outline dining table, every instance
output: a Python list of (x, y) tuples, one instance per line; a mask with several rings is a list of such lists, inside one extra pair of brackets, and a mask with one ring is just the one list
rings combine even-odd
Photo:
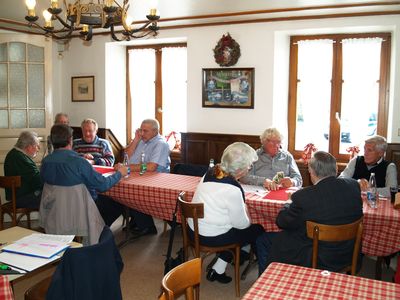
[(324, 299), (350, 299), (354, 300), (369, 299), (383, 299), (388, 300), (400, 298), (400, 285), (393, 283), (376, 280), (318, 269), (314, 269), (305, 267), (280, 263), (271, 263), (242, 298), (242, 300), (272, 299), (299, 300)]
[[(166, 173), (148, 172), (142, 175), (135, 172), (128, 177), (123, 179), (116, 185), (108, 191), (104, 193), (124, 205), (163, 220), (172, 220), (172, 216), (175, 208), (178, 194), (182, 191), (185, 191), (187, 201), (191, 201), (197, 186), (201, 179), (200, 177)], [(385, 198), (378, 199), (378, 208), (373, 208), (369, 206), (365, 197), (362, 197), (364, 218), (363, 223), (362, 252), (366, 255), (381, 258), (400, 251), (400, 210), (393, 209), (393, 204)], [(261, 224), (266, 231), (271, 231), (276, 232), (280, 230), (275, 224), (275, 220), (277, 215), (284, 205), (290, 203), (289, 195), (286, 199), (267, 199), (264, 193), (253, 192), (245, 192), (246, 203), (250, 217), (253, 223)], [(178, 223), (180, 220), (180, 214), (177, 215)]]

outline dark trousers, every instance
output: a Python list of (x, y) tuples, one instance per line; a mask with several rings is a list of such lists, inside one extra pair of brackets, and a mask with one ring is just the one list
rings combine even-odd
[(16, 200), (17, 209), (18, 208), (30, 208), (39, 209), (40, 205), (41, 197), (41, 191), (36, 191), (33, 193), (28, 194), (18, 197)]
[(97, 199), (95, 202), (99, 211), (101, 216), (102, 216), (104, 221), (107, 226), (111, 226), (116, 219), (122, 214), (123, 210), (123, 205), (114, 200), (110, 197), (100, 194), (99, 193)]
[(277, 232), (265, 232), (257, 238), (256, 245), (257, 249), (258, 257), (259, 275), (261, 275), (266, 268), (267, 266), (267, 258), (270, 252), (275, 235), (276, 236)]
[(132, 217), (134, 222), (137, 226), (139, 230), (140, 230), (151, 227), (155, 227), (154, 221), (151, 215), (145, 214), (139, 211), (132, 209), (131, 208), (129, 212), (131, 217)]
[[(217, 247), (226, 245), (234, 243), (238, 243), (243, 246), (250, 244), (254, 247), (252, 248), (255, 249), (255, 244), (257, 237), (263, 233), (264, 229), (261, 225), (257, 224), (251, 224), (248, 228), (242, 229), (231, 228), (228, 232), (217, 236), (203, 236), (199, 235), (199, 240), (200, 244), (207, 246), (213, 247)], [(219, 258), (229, 263), (232, 261), (233, 257), (232, 253), (229, 251), (224, 251), (219, 254)], [(194, 233), (189, 227), (189, 236), (193, 241), (194, 237)]]

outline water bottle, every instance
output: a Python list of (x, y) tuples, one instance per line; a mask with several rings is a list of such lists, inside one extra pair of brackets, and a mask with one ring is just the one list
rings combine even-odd
[(379, 196), (378, 194), (376, 180), (375, 173), (371, 173), (369, 181), (369, 188), (367, 192), (367, 197), (369, 205), (373, 208), (377, 208), (377, 201)]
[(215, 159), (211, 158), (209, 164), (209, 169), (212, 169), (213, 168), (215, 164), (214, 165), (214, 160)]
[(145, 162), (145, 153), (143, 153), (141, 154), (140, 165), (140, 170), (139, 174), (142, 175), (147, 171), (147, 166)]
[(129, 161), (129, 157), (127, 153), (128, 152), (124, 152), (123, 161), (123, 165), (128, 167), (128, 172), (126, 176), (124, 177), (127, 178), (128, 178), (130, 174)]

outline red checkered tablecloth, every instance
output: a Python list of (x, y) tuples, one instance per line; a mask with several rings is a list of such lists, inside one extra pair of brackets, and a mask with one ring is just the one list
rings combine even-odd
[[(400, 210), (395, 210), (389, 200), (378, 200), (378, 208), (374, 209), (369, 206), (364, 199), (363, 210), (364, 214), (363, 229), (362, 252), (367, 255), (372, 256), (386, 256), (400, 251)], [(257, 223), (262, 225), (266, 231), (279, 231), (279, 229), (275, 224), (276, 217), (278, 213), (282, 208), (286, 201), (272, 200), (267, 200), (260, 196), (254, 193), (246, 193), (246, 201), (249, 213), (253, 223)]]
[[(180, 175), (165, 173), (148, 172), (143, 175), (136, 173), (131, 174), (129, 178), (122, 180), (105, 194), (125, 205), (160, 219), (171, 220), (177, 197), (180, 191), (185, 191), (187, 201), (191, 201), (197, 186), (201, 178), (192, 176)], [(378, 209), (372, 209), (364, 201), (364, 228), (362, 244), (362, 252), (367, 255), (372, 256), (385, 256), (400, 251), (400, 210), (394, 210), (392, 204), (387, 200), (378, 200)], [(252, 222), (260, 224), (264, 227), (266, 231), (279, 231), (279, 229), (275, 224), (275, 220), (278, 213), (287, 201), (265, 199), (261, 196), (255, 193), (246, 193), (246, 202)]]
[(7, 276), (0, 275), (0, 300), (13, 300), (14, 298), (10, 283)]
[(280, 230), (275, 223), (276, 218), (279, 212), (287, 201), (277, 200), (273, 200), (265, 199), (259, 195), (252, 193), (246, 193), (246, 202), (248, 210), (252, 223), (262, 225), (266, 231), (271, 232), (271, 231), (276, 232)]
[(374, 209), (369, 206), (366, 200), (364, 200), (363, 210), (364, 214), (363, 230), (362, 251), (364, 254), (372, 256), (386, 256), (400, 251), (400, 210), (395, 210), (390, 200), (378, 200), (378, 208)]
[(181, 191), (186, 191), (186, 201), (191, 201), (192, 197), (201, 178), (192, 176), (180, 175), (166, 173), (148, 172), (142, 175), (135, 173), (131, 174), (128, 178), (122, 180), (105, 194), (128, 207), (136, 209), (142, 212), (153, 216), (160, 219), (171, 220), (178, 195)]
[(241, 300), (272, 299), (293, 299), (297, 300), (308, 299), (353, 299), (383, 299), (387, 300), (400, 298), (400, 285), (392, 283), (380, 281), (338, 273), (331, 272), (280, 263), (271, 263), (268, 267), (244, 296)]

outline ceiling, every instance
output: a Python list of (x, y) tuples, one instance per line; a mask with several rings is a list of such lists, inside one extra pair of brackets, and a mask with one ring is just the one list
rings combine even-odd
[[(158, 0), (157, 8), (161, 17), (159, 24), (160, 28), (177, 28), (185, 26), (203, 26), (227, 23), (264, 22), (278, 20), (286, 20), (328, 17), (340, 17), (360, 15), (400, 14), (400, 1), (388, 1), (382, 0), (372, 1), (350, 0), (304, 0), (300, 1), (290, 0)], [(24, 18), (27, 13), (24, 0), (1, 0), (0, 19), (0, 30), (2, 29), (25, 32), (31, 32), (35, 30), (29, 27)], [(151, 0), (130, 0), (129, 14), (138, 22), (143, 21), (150, 8)], [(40, 18), (39, 22), (44, 23), (41, 12), (49, 6), (50, 0), (37, 0), (36, 13)], [(123, 0), (117, 0), (119, 4)], [(74, 0), (65, 0), (70, 2)]]

